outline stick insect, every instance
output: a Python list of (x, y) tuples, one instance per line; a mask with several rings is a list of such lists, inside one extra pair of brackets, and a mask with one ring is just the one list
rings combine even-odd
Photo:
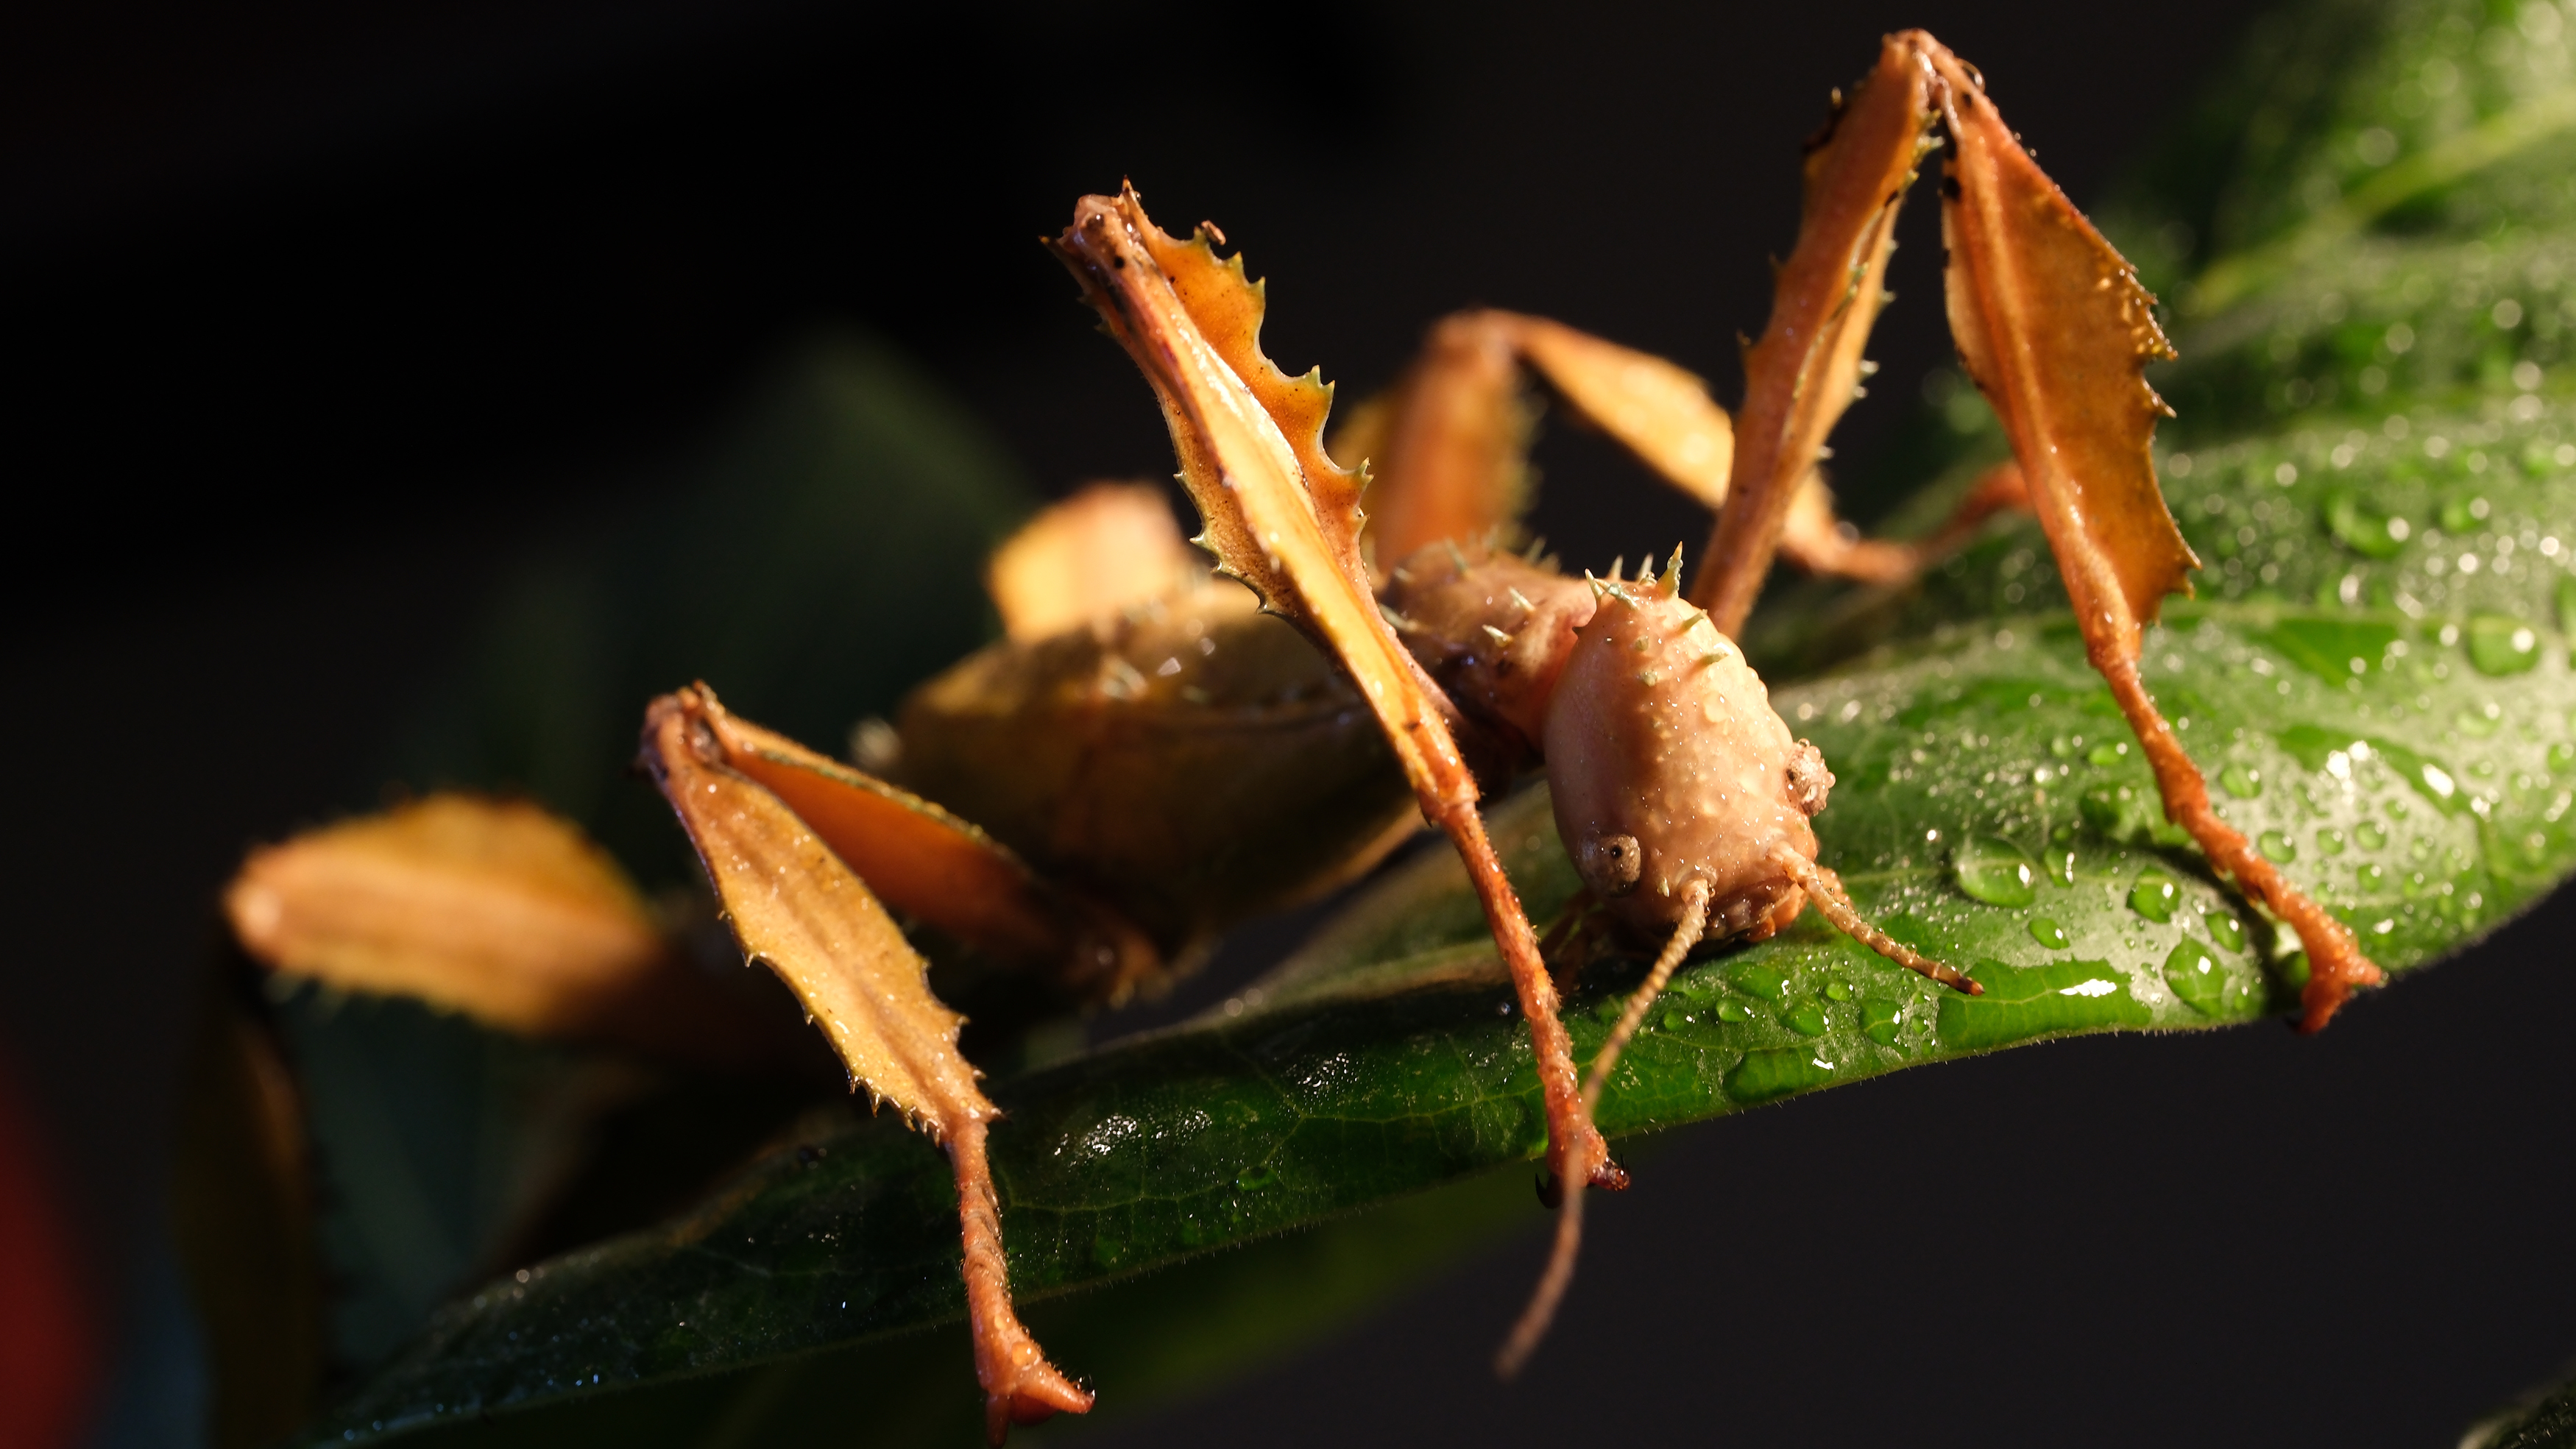
[[(895, 724), (861, 736), (854, 769), (734, 716), (701, 684), (651, 702), (641, 760), (689, 835), (742, 950), (784, 978), (872, 1104), (890, 1104), (948, 1152), (958, 1189), (964, 1284), (989, 1432), (1091, 1406), (1092, 1394), (1052, 1364), (1014, 1314), (986, 1142), (998, 1119), (898, 915), (1097, 1000), (1161, 980), (1225, 923), (1351, 878), (1427, 822), (1465, 861), (1533, 1039), (1559, 1227), (1547, 1269), (1496, 1362), (1509, 1375), (1537, 1345), (1573, 1275), (1587, 1189), (1628, 1185), (1592, 1119), (1607, 1074), (1673, 969), (1701, 943), (1766, 938), (1810, 907), (1884, 956), (1961, 992), (1977, 983), (1879, 932), (1820, 863), (1813, 824), (1835, 785), (1829, 761), (1785, 726), (1736, 642), (1775, 557), (1854, 577), (1902, 578), (1999, 505), (2030, 508), (2057, 556), (2089, 653), (2152, 764), (2166, 812), (2242, 892), (2295, 930), (2312, 960), (2301, 1024), (2312, 1031), (2379, 974), (2348, 933), (2223, 822), (2138, 673), (2142, 629), (2197, 564), (2166, 509), (2148, 449), (2162, 406), (2140, 369), (2171, 353), (2133, 272), (2020, 147), (1972, 68), (1920, 31), (1895, 34), (1807, 151), (1804, 217), (1732, 418), (1680, 368), (1540, 319), (1483, 311), (1444, 322), (1406, 381), (1327, 440), (1330, 388), (1280, 372), (1258, 347), (1266, 298), (1213, 225), (1182, 241), (1154, 225), (1135, 189), (1084, 198), (1053, 247), (1161, 404), (1216, 577), (1190, 556), (1149, 495), (1094, 491), (1046, 514), (996, 556), (990, 581), (1011, 638), (924, 686)], [(557, 823), (488, 814), (468, 830), (418, 816), (328, 830), (253, 857), (227, 901), (244, 943), (277, 967), (475, 1004), (460, 958), (517, 990), (503, 1021), (541, 1030), (606, 997), (652, 998), (670, 954)], [(2014, 453), (1940, 539), (1913, 546), (1854, 540), (1836, 527), (1816, 470), (1827, 434), (1859, 391), (1902, 198), (1938, 152), (1949, 318), (1962, 363), (1999, 416)], [(1683, 556), (1577, 577), (1509, 550), (1521, 368), (1718, 515), (1686, 586)], [(1542, 766), (1585, 897), (1543, 944), (1487, 839), (1479, 801)], [(1590, 1064), (1575, 1061), (1552, 968), (1578, 970), (1585, 942), (1614, 933), (1655, 952), (1653, 969)]]

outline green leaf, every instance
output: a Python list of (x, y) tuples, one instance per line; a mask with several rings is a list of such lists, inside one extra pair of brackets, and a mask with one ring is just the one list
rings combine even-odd
[(2460, 1449), (2567, 1449), (2576, 1443), (2576, 1381), (2569, 1381), (2475, 1425), (2460, 1439)]
[[(1916, 646), (1873, 665), (1775, 693), (1776, 703), (1823, 747), (1842, 779), (1822, 826), (1829, 862), (1888, 931), (1941, 959), (1972, 963), (1989, 996), (1965, 999), (1890, 965), (1811, 917), (1768, 943), (1687, 965), (1616, 1071), (1600, 1117), (1613, 1134), (1676, 1125), (1809, 1090), (2050, 1036), (2118, 1029), (2186, 1030), (2250, 1020), (2293, 1001), (2300, 968), (2291, 941), (2209, 880), (2188, 850), (2103, 834), (2080, 803), (2105, 785), (2153, 788), (2135, 755), (2092, 756), (2118, 730), (2070, 624), (2022, 617)], [(1394, 873), (1276, 978), (1201, 1024), (997, 1086), (1008, 1120), (992, 1138), (1018, 1292), (1039, 1300), (1535, 1157), (1545, 1134), (1525, 1036), (1455, 860), (1431, 853)], [(2264, 604), (2181, 609), (2150, 642), (2150, 681), (2197, 695), (2185, 736), (2208, 769), (2247, 765), (2264, 788), (2225, 807), (2397, 969), (2427, 960), (2546, 888), (2576, 855), (2562, 789), (2576, 688), (2558, 652), (2502, 695), (2453, 648), (2425, 638), (2396, 668), (2330, 685), (2266, 642), (2305, 615)], [(574, 1391), (733, 1368), (952, 1318), (960, 1311), (951, 1199), (942, 1163), (920, 1139), (862, 1123), (774, 1157), (699, 1213), (664, 1230), (559, 1260), (456, 1305), (330, 1426), (333, 1433), (543, 1402)], [(2006, 840), (2050, 865), (2030, 906), (1987, 906), (1960, 890), (1951, 842)], [(1539, 790), (1495, 811), (1532, 899), (1561, 902), (1574, 885)], [(1567, 1008), (1580, 1052), (1596, 1047), (1638, 969), (1629, 961), (1594, 973)], [(2438, 759), (2462, 808), (2433, 808), (2419, 771)], [(2372, 745), (2337, 724), (2371, 704)], [(2161, 903), (2143, 913), (2130, 899), (2151, 874)], [(2052, 950), (2033, 931), (2045, 919), (2068, 943)]]
[[(2576, 133), (2550, 120), (2574, 93), (2564, 52), (2488, 24), (2477, 5), (2324, 1), (2278, 19), (2106, 221), (2178, 300), (2182, 359), (2157, 380), (2183, 413), (2159, 440), (2169, 498), (2207, 569), (2147, 639), (2143, 670), (2231, 819), (2400, 973), (2473, 939), (2576, 869), (2568, 560), (2576, 544), (2576, 383), (2559, 366), (2576, 321)], [(2085, 655), (2036, 525), (1998, 526), (1908, 594), (1812, 591), (1762, 650), (1782, 715), (1823, 749), (1840, 782), (1818, 827), (1827, 860), (1889, 934), (1974, 972), (1988, 994), (1966, 999), (1889, 965), (1810, 916), (1768, 942), (1688, 962), (1615, 1072), (1600, 1117), (1614, 1135), (1669, 1127), (1901, 1069), (2073, 1033), (2214, 1029), (2287, 1009), (2306, 972), (2295, 942), (2219, 884), (2158, 810), (2151, 776)], [(1386, 1224), (1453, 1202), (1498, 1203), (1545, 1137), (1525, 1034), (1456, 861), (1427, 852), (1386, 874), (1267, 980), (1186, 1027), (994, 1085), (1008, 1117), (991, 1140), (1016, 1288), (1065, 1367), (1094, 1375), (1108, 1407), (1150, 1388), (1157, 1353), (1195, 1352), (1202, 1368), (1275, 1341), (1121, 1315), (1169, 1264), (1210, 1275)], [(667, 1414), (598, 1406), (678, 1443), (764, 1394), (820, 1393), (791, 1361), (860, 1365), (902, 1405), (966, 1399), (953, 1199), (934, 1149), (885, 1125), (843, 1119), (772, 1155), (687, 1218), (543, 1264), (459, 1302), (313, 1433), (323, 1443), (534, 1408), (529, 1424), (602, 1424), (562, 1405), (648, 1383)], [(1557, 912), (1575, 888), (1540, 787), (1493, 807), (1492, 831), (1536, 916)], [(1597, 1047), (1643, 963), (1598, 963), (1567, 1002), (1578, 1054)], [(1974, 415), (1938, 424), (1945, 467), (1914, 514), (1933, 517), (1992, 446)], [(2418, 98), (2428, 56), (2450, 66), (2451, 90)]]

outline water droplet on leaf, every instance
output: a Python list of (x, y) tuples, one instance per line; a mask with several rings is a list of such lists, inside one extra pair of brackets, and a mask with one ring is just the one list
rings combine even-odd
[(2047, 917), (2037, 917), (2029, 923), (2028, 930), (2033, 939), (2046, 948), (2052, 950), (2062, 950), (2071, 948), (2071, 939), (2062, 925), (2055, 920)]
[(1861, 1010), (1862, 1034), (1882, 1046), (1894, 1046), (1899, 1033), (1902, 1008), (1899, 1003), (1880, 999), (1871, 999), (1863, 1003)]
[(2532, 625), (2518, 618), (2505, 615), (2482, 614), (2472, 618), (2469, 628), (2468, 651), (2473, 666), (2483, 673), (2492, 676), (2503, 676), (2521, 673), (2535, 667), (2540, 657), (2538, 633)]
[(2220, 774), (2220, 785), (2231, 795), (2239, 799), (2251, 800), (2262, 795), (2263, 785), (2260, 773), (2240, 763), (2231, 763)]
[(1963, 843), (1954, 853), (1953, 866), (1960, 889), (1970, 897), (1987, 904), (2004, 907), (2024, 907), (2036, 900), (2038, 872), (2037, 863), (2016, 845), (1994, 837), (1975, 837)]
[(2138, 914), (2158, 923), (2169, 922), (2179, 898), (2178, 885), (2172, 878), (2159, 871), (2149, 870), (2138, 877), (2128, 898), (2129, 906)]
[(2203, 1015), (2216, 1016), (2222, 1012), (2229, 977), (2205, 948), (2193, 941), (2185, 940), (2177, 945), (2163, 963), (2163, 977), (2177, 997)]
[(1734, 983), (1747, 993), (1775, 1001), (1783, 999), (1787, 993), (1787, 974), (1771, 965), (1751, 964), (1739, 968), (1734, 974)]
[(2205, 918), (2205, 924), (2213, 940), (2222, 947), (2232, 952), (2240, 952), (2246, 947), (2242, 926), (2236, 918), (2226, 915), (2211, 915)]

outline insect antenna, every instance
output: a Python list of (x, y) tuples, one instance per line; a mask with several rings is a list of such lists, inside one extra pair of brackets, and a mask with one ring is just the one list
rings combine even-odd
[(1950, 967), (1928, 959), (1893, 939), (1863, 917), (1842, 889), (1837, 876), (1785, 847), (1772, 857), (1807, 893), (1812, 903), (1833, 925), (1883, 957), (1972, 996), (1983, 994), (1981, 985)]
[[(1595, 1110), (1611, 1069), (1688, 951), (1699, 941), (1707, 923), (1711, 888), (1706, 880), (1694, 879), (1685, 886), (1683, 918), (1596, 1056), (1581, 1092), (1587, 1116)], [(1495, 1359), (1497, 1375), (1507, 1380), (1516, 1376), (1547, 1331), (1571, 1281), (1581, 1242), (1582, 1202), (1588, 1194), (1577, 1186), (1562, 1190), (1557, 1230), (1549, 1261), (1530, 1302)]]

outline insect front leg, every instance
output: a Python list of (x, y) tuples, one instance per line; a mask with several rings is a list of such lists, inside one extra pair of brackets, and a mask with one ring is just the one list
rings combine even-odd
[(1297, 624), (1342, 668), (1378, 720), (1427, 820), (1448, 835), (1464, 861), (1529, 1023), (1549, 1127), (1551, 1165), (1563, 1181), (1614, 1186), (1624, 1183), (1581, 1102), (1568, 1035), (1535, 936), (1476, 810), (1479, 788), (1457, 742), (1458, 711), (1415, 661), (1380, 610), (1360, 545), (1360, 479), (1327, 456), (1321, 440), (1331, 394), (1318, 375), (1290, 379), (1259, 352), (1257, 333), (1267, 302), (1244, 276), (1240, 258), (1219, 261), (1204, 231), (1185, 244), (1152, 225), (1132, 188), (1115, 197), (1085, 197), (1054, 249), (1154, 389), (1170, 427), (1183, 478), (1206, 524), (1200, 541), (1271, 610)]

